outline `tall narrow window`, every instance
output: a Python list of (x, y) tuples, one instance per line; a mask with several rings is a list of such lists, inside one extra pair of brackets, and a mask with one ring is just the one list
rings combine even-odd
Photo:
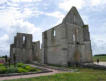
[(76, 29), (76, 35), (78, 35), (78, 29)]
[(23, 44), (25, 44), (25, 36), (23, 36)]
[(54, 29), (53, 31), (53, 35), (55, 38), (56, 34), (56, 31)]
[(75, 42), (76, 41), (75, 36), (75, 34), (73, 34), (73, 41)]

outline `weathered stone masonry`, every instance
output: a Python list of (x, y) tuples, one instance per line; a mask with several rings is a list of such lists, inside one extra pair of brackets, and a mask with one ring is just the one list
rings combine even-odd
[(92, 56), (91, 43), (89, 34), (88, 25), (85, 25), (82, 20), (76, 8), (74, 7), (73, 7), (63, 20), (64, 21), (60, 24), (44, 32), (43, 31), (42, 42), (42, 62), (46, 64), (52, 64), (61, 65), (65, 65), (79, 63), (91, 63), (92, 61)]
[(25, 63), (34, 61), (38, 60), (36, 61), (40, 61), (40, 42), (39, 41), (35, 42), (32, 42), (32, 35), (30, 34), (21, 33), (17, 33), (17, 36), (14, 37), (14, 44), (11, 44), (10, 47), (10, 56), (13, 62), (14, 57), (13, 59), (13, 57), (14, 53), (16, 57), (16, 62), (25, 62)]
[(32, 36), (31, 34), (17, 33), (17, 37), (16, 35), (14, 39), (14, 44), (11, 44), (10, 51), (10, 55), (13, 61), (13, 56), (15, 53), (17, 62), (27, 62), (38, 61), (43, 63), (46, 64), (65, 65), (64, 66), (76, 64), (81, 63), (91, 63), (92, 61), (92, 55), (91, 42), (89, 33), (89, 29), (88, 25), (85, 25), (82, 20), (76, 8), (74, 7), (72, 7), (72, 8), (63, 20), (62, 23), (48, 30), (43, 32), (42, 35), (42, 49), (40, 49), (40, 42), (32, 42)]

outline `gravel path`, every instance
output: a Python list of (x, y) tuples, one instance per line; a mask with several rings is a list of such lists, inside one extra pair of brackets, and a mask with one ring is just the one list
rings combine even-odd
[(25, 78), (29, 78), (34, 77), (43, 76), (52, 75), (57, 73), (61, 73), (63, 71), (53, 70), (55, 69), (44, 68), (50, 70), (53, 72), (45, 73), (36, 74), (24, 75), (13, 76), (5, 77), (0, 77), (0, 81), (13, 79)]
[(98, 62), (100, 63), (95, 62), (95, 64), (106, 66), (106, 62)]

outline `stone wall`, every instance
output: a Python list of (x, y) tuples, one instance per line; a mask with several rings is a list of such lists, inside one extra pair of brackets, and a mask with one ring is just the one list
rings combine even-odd
[(33, 51), (32, 55), (33, 57), (33, 61), (37, 61), (40, 62), (41, 60), (40, 47), (40, 41), (35, 41), (37, 42), (33, 42), (32, 47), (32, 51)]
[(17, 34), (14, 38), (14, 44), (11, 44), (10, 47), (10, 56), (13, 62), (14, 57), (13, 59), (14, 55), (16, 56), (16, 62), (26, 62), (24, 63), (31, 62), (37, 60), (39, 60), (37, 59), (41, 57), (39, 57), (40, 53), (40, 42), (39, 41), (35, 42), (32, 42), (32, 35), (30, 34), (21, 33), (17, 33)]
[(42, 62), (46, 64), (50, 64), (65, 65), (79, 63), (91, 63), (92, 61), (92, 55), (91, 44), (89, 32), (88, 25), (84, 25), (84, 24), (78, 12), (75, 7), (73, 7), (66, 16), (63, 20), (64, 21), (60, 24), (42, 33)]
[(17, 33), (17, 36), (14, 37), (14, 44), (11, 44), (10, 49), (10, 54), (12, 61), (13, 59), (13, 55), (15, 54), (17, 63), (18, 62), (29, 62), (36, 61), (41, 62), (45, 64), (49, 64), (62, 65), (66, 66), (68, 65), (72, 65), (78, 63), (80, 64), (85, 63), (92, 63), (92, 53), (90, 37), (89, 33), (89, 29), (88, 25), (85, 25), (82, 20), (80, 15), (75, 7), (72, 7), (72, 8), (63, 20), (62, 23), (50, 29), (43, 32), (42, 35), (42, 49), (40, 49), (40, 41), (32, 42), (32, 36), (31, 34)]

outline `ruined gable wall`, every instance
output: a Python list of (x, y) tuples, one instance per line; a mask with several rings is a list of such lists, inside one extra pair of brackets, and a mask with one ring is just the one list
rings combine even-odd
[[(79, 26), (74, 24), (66, 23), (65, 22), (66, 27), (65, 25), (67, 37), (67, 47), (68, 51), (67, 49), (68, 53), (68, 57), (67, 55), (68, 62), (73, 63), (75, 63), (75, 58), (74, 58), (76, 50), (77, 48), (80, 54), (81, 56), (82, 53), (81, 49), (82, 51), (84, 47), (83, 42), (83, 29)], [(76, 44), (77, 41), (80, 45), (79, 45), (76, 47), (75, 43)], [(83, 57), (79, 58), (81, 59)]]
[(67, 49), (68, 53), (68, 57), (66, 58), (68, 58), (68, 62), (73, 63), (75, 63), (76, 58), (75, 60), (75, 53), (77, 49), (79, 55), (81, 56), (79, 58), (80, 62), (84, 63), (82, 62), (91, 62), (92, 60), (92, 56), (91, 43), (89, 35), (89, 31), (88, 33), (89, 30), (87, 28), (83, 29), (83, 27), (73, 24), (67, 23), (65, 25), (67, 26), (65, 26), (67, 31), (66, 35), (67, 33), (67, 45), (68, 51)]

